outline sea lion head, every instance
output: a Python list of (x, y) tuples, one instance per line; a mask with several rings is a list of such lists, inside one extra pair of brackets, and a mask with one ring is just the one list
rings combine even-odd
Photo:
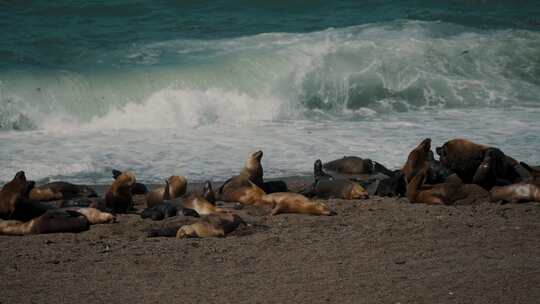
[(26, 179), (25, 172), (21, 170), (22, 171), (17, 172), (14, 177), (13, 180), (25, 185), (26, 188)]
[(354, 182), (353, 181), (352, 186), (350, 191), (351, 199), (365, 199), (369, 198), (369, 195), (366, 189), (360, 185)]
[(211, 182), (208, 180), (207, 180), (204, 185), (203, 190), (203, 197), (209, 202), (213, 204), (215, 203), (216, 199), (214, 190), (213, 190)]
[(330, 207), (326, 204), (322, 202), (314, 202), (314, 208), (318, 213), (318, 214), (330, 216), (337, 215), (337, 213), (330, 209)]
[(323, 167), (322, 161), (319, 159), (317, 159), (314, 164), (314, 172), (318, 172), (322, 171)]
[(251, 153), (247, 160), (246, 159), (245, 168), (248, 169), (250, 171), (259, 169), (261, 165), (261, 160), (263, 156), (263, 152), (259, 150), (260, 151), (258, 151)]
[(121, 171), (114, 169), (112, 169), (112, 173), (113, 179), (117, 179), (122, 173)]
[(176, 238), (187, 238), (197, 236), (196, 231), (192, 225), (184, 225), (178, 229), (176, 236)]

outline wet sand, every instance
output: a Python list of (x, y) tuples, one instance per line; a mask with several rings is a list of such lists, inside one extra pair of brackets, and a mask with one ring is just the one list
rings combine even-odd
[(145, 234), (149, 228), (178, 226), (194, 220), (180, 215), (157, 223), (133, 214), (118, 216), (118, 223), (92, 226), (89, 231), (78, 234), (54, 234), (19, 237), (1, 236), (0, 303), (276, 303), (538, 303), (540, 296), (540, 204), (532, 203), (504, 205), (482, 201), (473, 205), (447, 206), (411, 205), (407, 200), (373, 197), (368, 200), (357, 201), (329, 200), (328, 204), (337, 211), (338, 216), (324, 217), (290, 214), (270, 216), (266, 210), (250, 206), (238, 211), (249, 224), (224, 238), (195, 239), (149, 238)]

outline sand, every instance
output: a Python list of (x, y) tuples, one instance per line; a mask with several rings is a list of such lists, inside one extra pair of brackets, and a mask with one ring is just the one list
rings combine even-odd
[(177, 226), (194, 220), (180, 215), (157, 223), (132, 214), (118, 216), (118, 223), (92, 226), (88, 232), (28, 236), (22, 237), (0, 236), (0, 303), (276, 303), (538, 303), (540, 296), (540, 204), (532, 203), (503, 205), (484, 201), (473, 205), (447, 206), (414, 205), (403, 199), (373, 197), (362, 201), (329, 200), (328, 204), (337, 211), (338, 216), (322, 217), (293, 214), (270, 216), (267, 210), (247, 206), (239, 212), (249, 224), (224, 238), (195, 239), (147, 238), (146, 231), (151, 228)]

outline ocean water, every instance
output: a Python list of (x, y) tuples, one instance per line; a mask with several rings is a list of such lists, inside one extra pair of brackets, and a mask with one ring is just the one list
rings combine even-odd
[(109, 183), (111, 168), (134, 171), (142, 182), (159, 182), (171, 174), (183, 174), (191, 180), (222, 180), (237, 172), (250, 152), (262, 149), (266, 177), (309, 174), (317, 157), (325, 161), (351, 154), (372, 158), (394, 169), (402, 165), (411, 149), (425, 137), (432, 137), (435, 146), (457, 136), (499, 147), (519, 160), (540, 164), (540, 5), (535, 1), (452, 1), (444, 5), (429, 1), (146, 1), (102, 1), (0, 1), (0, 183), (11, 179), (17, 170), (25, 170), (29, 178), (40, 181), (62, 179), (82, 183)]

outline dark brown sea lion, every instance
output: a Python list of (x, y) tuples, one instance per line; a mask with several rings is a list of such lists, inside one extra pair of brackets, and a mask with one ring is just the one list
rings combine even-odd
[(406, 184), (409, 184), (412, 180), (413, 177), (417, 175), (421, 171), (425, 171), (425, 177), (426, 179), (429, 169), (429, 165), (431, 146), (431, 138), (426, 138), (415, 148), (409, 153), (407, 160), (405, 164), (402, 169), (403, 177)]
[[(148, 188), (144, 184), (136, 182), (132, 187), (131, 191), (133, 195), (143, 195), (148, 193), (149, 192)], [(118, 170), (114, 169), (112, 171), (113, 178), (115, 179), (119, 176), (120, 176), (122, 172)]]
[(452, 139), (436, 149), (440, 157), (441, 164), (454, 172), (466, 183), (473, 183), (481, 185), (487, 190), (496, 185), (505, 185), (522, 181), (524, 178), (519, 173), (524, 171), (519, 169), (520, 165), (516, 160), (506, 155), (499, 149), (478, 144), (472, 142), (464, 139)]
[(368, 174), (381, 173), (389, 176), (393, 172), (386, 167), (379, 163), (370, 159), (363, 159), (359, 157), (353, 156), (344, 156), (343, 158), (331, 161), (323, 165), (323, 168), (330, 171), (342, 174)]
[(276, 215), (280, 213), (297, 213), (313, 215), (335, 215), (336, 213), (329, 208), (325, 203), (313, 201), (303, 195), (296, 193), (286, 192), (284, 193), (274, 193), (266, 195), (262, 198), (263, 203), (273, 207), (271, 213), (272, 215)]
[[(182, 176), (170, 176), (166, 182), (166, 186), (158, 188), (148, 193), (146, 197), (146, 201), (147, 207), (151, 207), (155, 205), (163, 203), (165, 199), (166, 200), (174, 199), (180, 197), (185, 194), (187, 187), (187, 179)], [(166, 192), (168, 192), (168, 197), (164, 197)]]
[(233, 213), (221, 213), (217, 214), (211, 214), (202, 218), (198, 221), (190, 225), (185, 225), (178, 229), (176, 236), (178, 238), (185, 238), (198, 237), (202, 238), (207, 237), (224, 237), (229, 233), (237, 229), (240, 224), (245, 224), (242, 218)]
[(132, 194), (131, 190), (133, 185), (136, 181), (135, 175), (128, 171), (126, 171), (119, 175), (114, 181), (106, 193), (105, 200), (107, 207), (112, 209), (113, 212), (118, 213), (125, 213), (131, 209), (133, 205), (133, 201)]
[(53, 182), (38, 186), (33, 187), (29, 194), (29, 199), (36, 201), (49, 201), (54, 200), (67, 199), (75, 197), (97, 197), (95, 190), (87, 186), (71, 184), (71, 183), (58, 181), (60, 182)]
[(18, 171), (14, 177), (11, 181), (4, 185), (0, 191), (0, 218), (6, 219), (10, 219), (12, 215), (15, 210), (16, 206), (19, 202), (27, 193), (28, 184), (26, 178), (24, 171)]
[(0, 234), (11, 235), (43, 234), (46, 233), (72, 232), (76, 233), (88, 230), (90, 224), (87, 217), (77, 212), (66, 210), (50, 210), (42, 215), (27, 222), (15, 221), (16, 220), (0, 221)]
[(334, 180), (320, 180), (314, 183), (312, 193), (315, 196), (319, 198), (335, 198), (351, 200), (354, 199), (365, 199), (369, 198), (369, 195), (365, 188), (358, 183), (347, 179), (336, 179)]
[(514, 203), (535, 201), (536, 202), (540, 202), (540, 183), (523, 182), (525, 183), (518, 183), (506, 186), (497, 186), (492, 188), (490, 192), (490, 201), (504, 201)]
[(178, 211), (176, 207), (170, 203), (169, 202), (165, 202), (154, 206), (153, 207), (144, 209), (141, 213), (141, 218), (145, 219), (146, 218), (150, 218), (155, 221), (163, 220), (165, 218), (176, 216)]
[(314, 178), (315, 182), (318, 182), (320, 180), (333, 180), (334, 178), (333, 176), (327, 173), (323, 170), (323, 165), (321, 160), (319, 159), (317, 159), (314, 164)]

